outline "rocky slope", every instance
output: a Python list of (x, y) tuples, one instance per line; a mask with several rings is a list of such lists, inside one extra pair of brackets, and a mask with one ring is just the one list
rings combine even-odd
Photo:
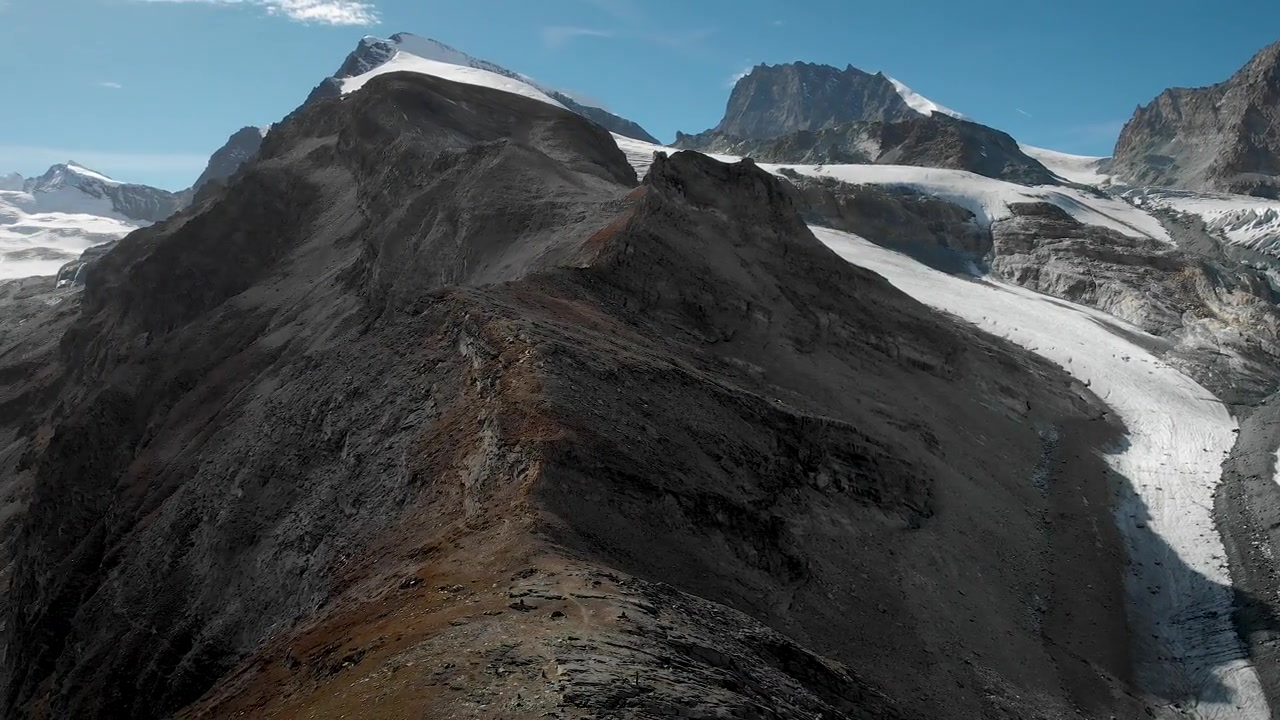
[(232, 134), (224, 145), (214, 152), (204, 170), (190, 189), (192, 195), (197, 196), (210, 183), (221, 182), (231, 177), (246, 163), (255, 158), (266, 135), (266, 130), (258, 127), (245, 127)]
[(342, 94), (341, 81), (369, 72), (391, 60), (398, 53), (403, 52), (427, 59), (487, 71), (531, 85), (542, 91), (572, 111), (600, 125), (610, 131), (647, 142), (658, 143), (656, 139), (637, 124), (598, 107), (594, 107), (579, 101), (562, 91), (542, 85), (530, 78), (488, 61), (476, 58), (437, 41), (405, 33), (398, 33), (385, 40), (366, 36), (346, 59), (335, 74), (321, 82), (311, 93), (306, 102)]
[(1039, 162), (1025, 154), (1015, 140), (1006, 133), (969, 121), (937, 113), (927, 117), (918, 116), (893, 122), (856, 122), (810, 131), (806, 130), (762, 139), (744, 139), (717, 131), (677, 137), (676, 147), (752, 158), (762, 162), (816, 164), (872, 163), (957, 169), (1028, 185), (1059, 184), (1060, 180)]
[(1280, 42), (1261, 50), (1244, 68), (1224, 82), (1206, 88), (1173, 88), (1165, 91), (1147, 105), (1139, 107), (1118, 138), (1111, 170), (1117, 179), (1128, 184), (1162, 186), (1199, 191), (1213, 191), (1280, 198)]
[(712, 130), (721, 135), (750, 140), (768, 139), (800, 131), (816, 131), (858, 121), (892, 122), (920, 117), (920, 113), (909, 105), (889, 78), (880, 73), (869, 74), (850, 65), (843, 70), (831, 66), (799, 62), (773, 66), (762, 64), (737, 81), (731, 93), (723, 120)]
[(318, 100), (270, 133), (256, 162), (198, 206), (127, 238), (100, 262), (78, 301), (50, 307), (0, 350), (0, 488), (6, 504), (0, 662), (0, 713), (7, 717), (546, 717), (998, 718), (1143, 717), (1148, 711), (1129, 693), (1122, 547), (1110, 519), (1111, 490), (1096, 450), (1119, 436), (1092, 394), (1051, 364), (921, 306), (873, 274), (843, 262), (811, 235), (781, 182), (747, 163), (724, 165), (690, 152), (656, 159), (642, 187), (607, 132), (549, 104), (424, 76), (386, 75), (349, 97)]

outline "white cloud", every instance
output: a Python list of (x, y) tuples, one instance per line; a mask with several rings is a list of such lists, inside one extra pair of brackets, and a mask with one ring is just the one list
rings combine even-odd
[(611, 31), (580, 27), (566, 26), (554, 26), (542, 28), (542, 38), (545, 45), (554, 48), (559, 48), (574, 39), (588, 37), (605, 38), (614, 36)]
[(1016, 112), (1020, 114), (1029, 118), (1034, 116), (1032, 114), (1020, 108), (1014, 108)]
[(137, 0), (142, 2), (216, 5), (235, 6), (251, 6), (264, 8), (268, 14), (281, 16), (300, 22), (342, 26), (361, 26), (378, 24), (380, 17), (374, 4), (360, 0)]
[(99, 87), (107, 89), (118, 90), (123, 89), (123, 85), (117, 82), (109, 81), (102, 81), (95, 84)]

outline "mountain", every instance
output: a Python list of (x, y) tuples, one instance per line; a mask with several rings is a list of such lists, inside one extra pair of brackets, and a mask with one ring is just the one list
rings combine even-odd
[(39, 177), (26, 179), (16, 175), (8, 176), (6, 186), (14, 189), (0, 190), (0, 279), (55, 274), (64, 264), (75, 260), (91, 247), (115, 240), (137, 228), (169, 216), (178, 206), (179, 196), (160, 189), (142, 185), (123, 183), (73, 162), (53, 166)]
[[(267, 135), (241, 130), (213, 160), (197, 200), (175, 217), (84, 253), (82, 293), (46, 277), (0, 282), (0, 718), (508, 717), (1024, 720), (1207, 717), (1264, 720), (1280, 690), (1280, 589), (1272, 560), (1280, 545), (1280, 489), (1273, 470), (1280, 439), (1280, 262), (1256, 252), (1277, 217), (1271, 201), (1225, 195), (1111, 185), (1105, 161), (1031, 148), (946, 110), (888, 77), (829, 70), (864, 84), (858, 113), (908, 109), (904, 118), (861, 119), (752, 139), (712, 130), (698, 141), (758, 159), (678, 151), (607, 131), (556, 91), (428, 40), (366, 40), (338, 74)], [(93, 212), (116, 213), (111, 197), (79, 186), (115, 181), (69, 163), (34, 192), (0, 191), (16, 203), (75, 197)], [(851, 108), (801, 89), (743, 115), (764, 122)]]
[(678, 134), (674, 147), (746, 157), (772, 163), (835, 164), (871, 163), (957, 169), (1029, 185), (1056, 184), (1061, 180), (1037, 160), (1027, 155), (1011, 136), (986, 126), (940, 113), (890, 122), (854, 122), (813, 131), (804, 130), (765, 139), (747, 140), (712, 131), (695, 136)]
[[(506, 78), (544, 94), (568, 109), (593, 121), (612, 132), (647, 142), (658, 143), (656, 139), (635, 123), (598, 107), (589, 106), (556, 89), (539, 84), (533, 79), (495, 64), (469, 55), (437, 41), (405, 33), (397, 33), (386, 39), (365, 37), (343, 63), (335, 74), (321, 82), (310, 94), (308, 102), (323, 97), (333, 96), (349, 90), (350, 83), (343, 82), (361, 76), (367, 76), (396, 59), (398, 55), (434, 63), (477, 70)], [(411, 60), (397, 69), (416, 71)], [(440, 74), (432, 72), (428, 65), (427, 74)]]
[(1223, 83), (1203, 88), (1174, 88), (1166, 90), (1145, 106), (1140, 106), (1123, 129), (1116, 145), (1111, 172), (1123, 183), (1138, 186), (1156, 186), (1195, 191), (1222, 192), (1280, 199), (1280, 42), (1261, 50), (1245, 67)]
[(58, 194), (65, 190), (74, 190), (88, 197), (109, 201), (112, 211), (128, 219), (140, 222), (153, 222), (167, 218), (177, 210), (179, 202), (174, 193), (149, 186), (119, 182), (73, 162), (53, 166), (41, 176), (26, 180), (23, 189), (26, 193), (44, 195)]
[(1058, 366), (915, 301), (875, 274), (843, 261), (804, 225), (783, 182), (747, 161), (729, 166), (692, 152), (654, 158), (643, 185), (606, 131), (554, 104), (428, 75), (379, 76), (345, 99), (320, 99), (272, 130), (255, 162), (177, 221), (136, 231), (98, 262), (79, 303), (47, 306), (0, 355), (1, 492), (28, 499), (4, 515), (0, 560), (12, 582), (3, 602), (0, 711), (6, 717), (466, 716), (482, 703), (502, 716), (941, 718), (1143, 717), (1147, 706), (1127, 683), (1124, 540), (1111, 528), (1110, 481), (1098, 453), (1119, 447), (1122, 427), (1104, 419), (1103, 403)]
[(816, 131), (858, 121), (892, 122), (919, 117), (922, 113), (907, 102), (893, 81), (881, 73), (869, 74), (850, 65), (843, 70), (830, 66), (800, 62), (773, 66), (760, 64), (734, 84), (723, 119), (713, 130), (720, 134), (751, 140), (772, 138), (800, 131)]
[(776, 66), (760, 65), (738, 80), (731, 93), (724, 118), (715, 128), (693, 136), (678, 132), (674, 147), (736, 156), (777, 163), (834, 164), (870, 163), (952, 168), (1026, 184), (1055, 184), (1060, 179), (1029, 155), (1007, 134), (971, 121), (960, 114), (935, 103), (882, 73), (870, 74), (850, 66), (843, 70), (825, 65), (794, 63)]
[(25, 183), (25, 178), (21, 175), (17, 173), (12, 173), (5, 175), (0, 175), (0, 191), (22, 191)]
[(236, 173), (241, 166), (256, 156), (267, 133), (267, 129), (256, 127), (245, 127), (230, 136), (226, 143), (213, 153), (205, 169), (190, 189), (195, 196), (208, 184), (226, 180)]

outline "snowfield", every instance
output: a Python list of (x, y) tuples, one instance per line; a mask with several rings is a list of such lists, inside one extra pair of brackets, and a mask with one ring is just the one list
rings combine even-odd
[(815, 227), (818, 238), (848, 261), (879, 273), (908, 295), (1016, 343), (1062, 366), (1094, 391), (1114, 409), (1128, 429), (1128, 445), (1106, 456), (1110, 466), (1130, 481), (1133, 491), (1119, 496), (1115, 519), (1128, 545), (1130, 568), (1127, 584), (1134, 637), (1150, 641), (1135, 648), (1139, 680), (1147, 687), (1187, 693), (1199, 699), (1194, 717), (1262, 720), (1271, 717), (1258, 679), (1231, 622), (1233, 599), (1223, 545), (1215, 529), (1212, 496), (1220, 477), (1222, 459), (1234, 442), (1236, 424), (1225, 408), (1210, 392), (1127, 338), (1146, 334), (1103, 313), (1005, 284), (944, 274), (851, 234)]
[(1104, 186), (1111, 183), (1112, 177), (1100, 171), (1100, 165), (1110, 158), (1104, 157), (1074, 155), (1027, 145), (1018, 144), (1024, 154), (1038, 161), (1058, 177), (1070, 182), (1094, 186)]
[(0, 280), (41, 275), (55, 275), (63, 264), (77, 258), (89, 247), (120, 238), (144, 224), (124, 217), (115, 212), (109, 199), (92, 197), (73, 187), (63, 187), (54, 191), (31, 193), (15, 191), (0, 191)]

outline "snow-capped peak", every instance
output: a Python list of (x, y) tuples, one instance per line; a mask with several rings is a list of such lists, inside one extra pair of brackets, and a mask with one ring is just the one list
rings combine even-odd
[(88, 168), (74, 161), (69, 161), (65, 163), (53, 166), (39, 177), (26, 180), (23, 189), (28, 192), (49, 192), (64, 187), (81, 187), (87, 184), (92, 185), (100, 184), (113, 186), (122, 184), (106, 175)]
[(67, 170), (81, 177), (95, 180), (111, 184), (122, 184), (117, 181), (102, 173), (90, 169), (73, 161), (68, 161), (65, 166)]
[(0, 175), (0, 191), (22, 191), (25, 183), (25, 179), (22, 175), (15, 172), (5, 175)]
[(903, 83), (887, 75), (885, 77), (890, 81), (899, 95), (909, 107), (926, 116), (937, 113), (964, 120), (968, 119), (965, 115), (938, 104), (919, 94)]
[[(494, 64), (471, 56), (441, 42), (408, 33), (398, 33), (391, 36), (390, 41), (401, 51), (425, 59), (457, 65), (487, 70), (492, 72), (506, 70)], [(509, 71), (498, 73), (506, 75)]]

